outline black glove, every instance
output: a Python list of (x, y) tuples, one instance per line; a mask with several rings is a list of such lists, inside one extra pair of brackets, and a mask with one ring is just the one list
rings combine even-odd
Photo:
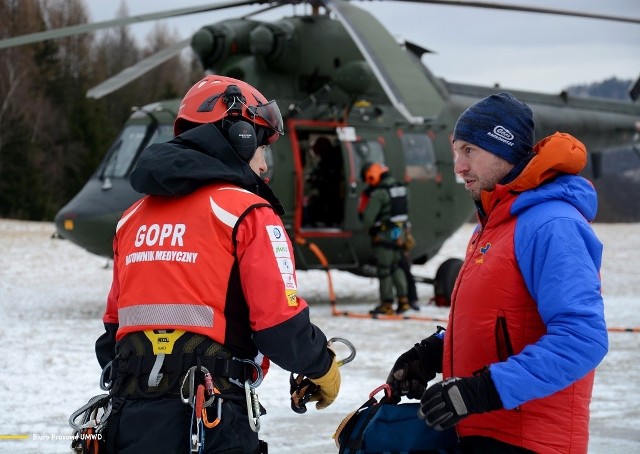
[(435, 378), (436, 373), (440, 373), (442, 369), (443, 345), (443, 336), (444, 328), (438, 326), (437, 332), (417, 344), (411, 349), (401, 355), (396, 361), (387, 378), (386, 383), (391, 386), (393, 400), (398, 401), (402, 395), (406, 395), (411, 399), (420, 399), (429, 381)]
[(488, 369), (478, 375), (464, 378), (454, 377), (433, 385), (426, 390), (422, 396), (418, 417), (426, 420), (427, 425), (439, 431), (445, 430), (453, 426), (463, 419), (471, 414), (483, 413), (504, 408)]

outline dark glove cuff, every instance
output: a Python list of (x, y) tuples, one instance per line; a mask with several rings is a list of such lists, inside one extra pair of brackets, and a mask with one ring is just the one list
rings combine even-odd
[(472, 393), (473, 398), (469, 399), (467, 402), (470, 413), (483, 413), (504, 408), (499, 394), (491, 377), (489, 369), (485, 369), (482, 373), (472, 377), (464, 378), (465, 388)]
[(422, 364), (429, 365), (433, 372), (438, 373), (442, 373), (442, 366), (444, 342), (442, 336), (444, 329), (438, 326), (438, 331), (414, 346), (421, 360)]

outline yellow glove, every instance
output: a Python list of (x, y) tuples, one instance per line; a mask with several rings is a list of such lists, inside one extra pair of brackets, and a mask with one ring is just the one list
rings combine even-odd
[(316, 409), (320, 410), (325, 408), (334, 402), (338, 394), (341, 382), (341, 378), (335, 355), (333, 355), (331, 364), (329, 370), (321, 377), (313, 379), (311, 378), (308, 379), (319, 387), (314, 393), (310, 399), (310, 401), (317, 401), (316, 405)]

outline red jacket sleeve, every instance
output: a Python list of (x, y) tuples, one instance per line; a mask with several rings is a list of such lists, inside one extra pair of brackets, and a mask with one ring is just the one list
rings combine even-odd
[(118, 278), (117, 257), (116, 238), (114, 238), (114, 247), (113, 274), (111, 287), (107, 299), (107, 303), (105, 311), (103, 315), (103, 323), (119, 323), (118, 314), (118, 300), (120, 289)]
[(327, 339), (320, 329), (310, 322), (308, 306), (305, 300), (299, 297), (298, 292), (293, 248), (280, 219), (270, 208), (255, 208), (239, 223), (236, 235), (236, 251), (243, 290), (249, 309), (249, 317), (256, 345), (260, 351), (281, 367), (292, 372), (304, 374), (313, 378), (321, 376), (328, 370), (331, 360), (327, 350)]
[(279, 218), (270, 208), (258, 208), (252, 210), (239, 224), (236, 236), (236, 249), (243, 291), (249, 307), (251, 328), (256, 331), (271, 327), (289, 319), (307, 307), (307, 302), (298, 296), (293, 247)]

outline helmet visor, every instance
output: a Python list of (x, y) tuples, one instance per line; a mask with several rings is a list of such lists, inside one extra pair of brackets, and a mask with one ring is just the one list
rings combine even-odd
[[(282, 116), (276, 101), (272, 100), (267, 103), (256, 106), (249, 106), (248, 111), (255, 117), (259, 117), (272, 129), (278, 134), (282, 135), (284, 133)], [(272, 143), (278, 136), (274, 134), (269, 137), (269, 143)]]

